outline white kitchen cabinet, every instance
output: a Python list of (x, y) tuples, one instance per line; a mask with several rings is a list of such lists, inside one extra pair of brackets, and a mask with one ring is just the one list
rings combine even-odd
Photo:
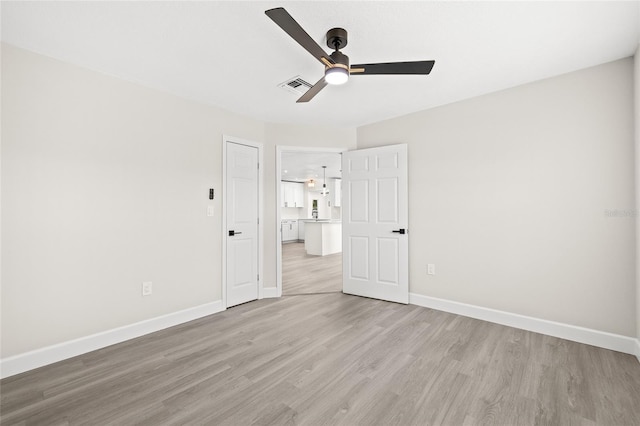
[(297, 241), (298, 239), (298, 220), (282, 220), (282, 242)]
[(296, 207), (295, 202), (295, 183), (291, 182), (281, 182), (281, 194), (282, 198), (281, 207)]
[(295, 207), (299, 208), (304, 207), (305, 203), (304, 196), (304, 183), (293, 183), (293, 196)]
[(280, 191), (281, 197), (281, 207), (287, 207), (287, 183), (285, 182), (281, 182), (281, 193)]
[(290, 182), (281, 182), (281, 207), (294, 207), (299, 208), (304, 207), (304, 183)]

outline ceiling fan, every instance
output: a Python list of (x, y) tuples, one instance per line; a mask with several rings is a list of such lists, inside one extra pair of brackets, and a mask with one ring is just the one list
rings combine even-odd
[(266, 15), (270, 18), (298, 43), (325, 66), (325, 75), (307, 91), (297, 102), (308, 102), (328, 84), (337, 85), (346, 83), (350, 75), (399, 74), (428, 75), (436, 62), (432, 60), (423, 61), (362, 64), (350, 65), (348, 57), (339, 51), (347, 45), (347, 31), (341, 28), (334, 28), (329, 30), (326, 35), (328, 47), (335, 50), (329, 56), (293, 18), (284, 8), (280, 7), (265, 11)]

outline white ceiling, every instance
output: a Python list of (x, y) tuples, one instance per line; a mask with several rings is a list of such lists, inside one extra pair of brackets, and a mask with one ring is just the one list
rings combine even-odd
[(326, 178), (341, 178), (341, 154), (333, 152), (283, 152), (281, 160), (281, 179), (285, 180), (302, 182), (311, 179), (317, 180), (321, 186), (324, 181), (324, 172), (322, 166), (326, 166)]
[[(14, 45), (128, 80), (270, 122), (331, 125), (353, 127), (445, 104), (633, 55), (640, 39), (640, 3), (636, 1), (614, 2), (528, 2), (384, 1), (364, 2), (323, 1), (127, 2), (2, 2), (2, 40)], [(266, 9), (283, 6), (323, 48), (325, 32), (332, 27), (343, 27), (349, 31), (349, 45), (342, 51), (357, 63), (435, 59), (435, 66), (430, 76), (353, 76), (346, 85), (326, 88), (308, 104), (295, 104), (297, 96), (276, 86), (296, 74), (314, 84), (323, 74), (322, 65), (263, 14)]]

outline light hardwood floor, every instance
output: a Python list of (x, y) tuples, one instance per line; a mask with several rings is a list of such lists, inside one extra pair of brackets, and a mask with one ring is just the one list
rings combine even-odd
[(1, 382), (2, 425), (128, 425), (132, 424), (151, 425), (283, 425), (287, 424), (396, 425), (640, 425), (640, 364), (633, 356), (411, 305), (402, 305), (335, 293), (257, 300), (211, 316), (6, 379)]
[(338, 253), (325, 256), (314, 256), (306, 254), (304, 247), (304, 243), (288, 243), (282, 245), (282, 269), (283, 295), (318, 293), (331, 292), (342, 292), (342, 253)]

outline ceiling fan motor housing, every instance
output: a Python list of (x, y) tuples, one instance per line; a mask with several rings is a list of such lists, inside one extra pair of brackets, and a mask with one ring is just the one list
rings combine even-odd
[(334, 61), (335, 65), (332, 66), (334, 67), (338, 67), (343, 68), (347, 70), (349, 70), (349, 57), (336, 50), (330, 55), (331, 59)]
[(333, 28), (328, 31), (326, 35), (327, 42), (327, 46), (331, 49), (338, 50), (345, 47), (347, 43), (348, 38), (346, 29), (340, 28)]

